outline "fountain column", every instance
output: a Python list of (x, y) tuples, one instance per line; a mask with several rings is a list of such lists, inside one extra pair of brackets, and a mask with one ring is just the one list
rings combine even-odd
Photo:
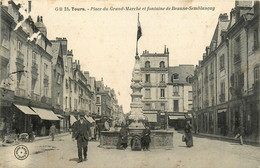
[(130, 123), (128, 127), (130, 133), (141, 133), (142, 130), (145, 129), (144, 125), (145, 117), (143, 114), (142, 107), (143, 109), (143, 104), (141, 101), (143, 96), (141, 92), (143, 86), (142, 83), (142, 77), (140, 65), (140, 58), (137, 54), (135, 57), (135, 65), (132, 73), (132, 77), (131, 86), (132, 92), (131, 96), (132, 100), (130, 106), (131, 110), (128, 119)]

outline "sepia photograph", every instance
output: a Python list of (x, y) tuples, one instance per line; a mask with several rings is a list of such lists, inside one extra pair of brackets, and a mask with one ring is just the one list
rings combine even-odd
[(252, 0), (105, 0), (1, 0), (0, 5), (1, 9), (0, 82), (0, 168), (24, 167), (29, 168), (79, 168), (83, 167), (96, 168), (260, 168), (260, 17), (260, 0)]

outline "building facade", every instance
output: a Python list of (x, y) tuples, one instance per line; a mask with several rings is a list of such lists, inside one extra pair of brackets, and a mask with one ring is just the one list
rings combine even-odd
[(194, 72), (193, 95), (193, 100), (194, 104), (193, 113), (194, 125), (197, 130), (205, 133), (218, 134), (226, 136), (233, 136), (238, 132), (238, 128), (241, 127), (244, 129), (246, 137), (254, 141), (259, 141), (259, 87), (258, 83), (259, 45), (259, 0), (252, 4), (249, 0), (248, 2), (236, 1), (235, 8), (231, 10), (229, 20), (227, 14), (220, 14), (218, 22), (212, 39), (209, 47), (206, 47), (206, 52), (203, 56), (203, 59), (196, 68)]

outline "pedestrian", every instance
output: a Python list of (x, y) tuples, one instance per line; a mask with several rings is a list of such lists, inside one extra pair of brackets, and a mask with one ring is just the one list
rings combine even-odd
[(52, 140), (53, 141), (54, 141), (54, 137), (56, 133), (56, 128), (53, 122), (52, 125), (50, 128), (49, 132), (49, 136), (51, 136)]
[(244, 128), (241, 124), (238, 128), (238, 131), (235, 137), (235, 139), (240, 138), (240, 144), (243, 145), (243, 140), (244, 132)]
[(151, 133), (150, 129), (148, 125), (145, 125), (145, 128), (142, 133), (142, 139), (141, 140), (142, 148), (145, 152), (145, 150), (149, 150), (149, 146), (151, 141), (150, 135)]
[(88, 123), (85, 119), (84, 121), (84, 114), (81, 114), (80, 117), (80, 119), (74, 123), (73, 132), (72, 137), (74, 142), (74, 137), (77, 141), (78, 155), (78, 163), (82, 162), (82, 149), (83, 151), (84, 161), (88, 160), (87, 159), (88, 141), (90, 140), (91, 134), (89, 122)]
[(107, 119), (104, 123), (104, 125), (105, 131), (109, 131), (110, 130), (109, 119)]
[(190, 123), (190, 120), (188, 120), (185, 126), (184, 130), (185, 134), (185, 138), (186, 146), (188, 147), (192, 147), (193, 145), (193, 141), (192, 132), (191, 131), (192, 127)]
[(122, 128), (120, 130), (118, 144), (117, 148), (120, 149), (124, 149), (124, 151), (127, 147), (128, 139), (128, 132), (126, 127), (123, 123), (122, 126)]

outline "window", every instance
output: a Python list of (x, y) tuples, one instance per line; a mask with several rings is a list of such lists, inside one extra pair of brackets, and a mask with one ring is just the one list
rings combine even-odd
[(177, 85), (173, 86), (173, 95), (179, 95), (179, 87), (180, 86)]
[(214, 70), (214, 66), (213, 62), (211, 62), (210, 69), (210, 74), (213, 74)]
[(36, 60), (37, 56), (36, 58), (36, 52), (32, 52), (32, 61), (33, 65), (36, 64)]
[(234, 63), (238, 62), (239, 60), (240, 62), (240, 58), (241, 54), (240, 56), (241, 52), (241, 43), (240, 36), (239, 36), (235, 39), (234, 46)]
[(145, 81), (146, 83), (150, 83), (150, 74), (146, 74), (145, 77)]
[(67, 110), (67, 103), (68, 99), (67, 101), (68, 97), (66, 95), (65, 100), (65, 107)]
[(165, 82), (165, 74), (160, 74), (160, 82)]
[(150, 68), (150, 63), (151, 62), (147, 61), (145, 63), (145, 68)]
[(145, 103), (145, 108), (146, 110), (150, 110), (151, 108), (151, 104), (149, 103)]
[(190, 75), (186, 77), (186, 79), (187, 83), (192, 84), (193, 80), (193, 79), (192, 75)]
[(97, 86), (97, 92), (101, 91), (100, 90), (99, 86), (98, 88)]
[(74, 87), (74, 93), (77, 93), (77, 84), (75, 82)]
[(178, 112), (179, 111), (179, 107), (178, 100), (174, 100), (173, 104), (174, 102), (174, 112)]
[(44, 65), (44, 70), (45, 74), (48, 68), (48, 66), (45, 62)]
[(219, 62), (220, 67), (220, 71), (224, 70), (225, 62), (224, 58), (224, 54), (220, 56), (220, 64)]
[(221, 82), (220, 84), (221, 86), (220, 87), (221, 91), (220, 96), (220, 102), (224, 102), (225, 100), (225, 82)]
[(44, 96), (47, 97), (48, 93), (48, 87), (44, 87)]
[(150, 89), (145, 89), (145, 98), (151, 98), (151, 94)]
[(22, 42), (18, 40), (17, 43), (17, 50), (20, 51), (22, 50)]
[(160, 89), (160, 97), (163, 98), (165, 97), (165, 89)]
[(257, 82), (260, 78), (260, 65), (257, 65), (254, 69), (254, 82)]
[(100, 97), (97, 97), (97, 104), (100, 104)]
[(58, 72), (57, 74), (57, 82), (59, 85), (61, 80), (61, 76)]
[(57, 104), (60, 105), (60, 93), (57, 93)]
[(254, 43), (253, 50), (255, 50), (259, 48), (259, 42), (258, 33), (258, 29), (255, 29), (254, 32)]
[(165, 111), (165, 103), (161, 103), (161, 111)]
[(71, 97), (69, 97), (69, 108), (71, 109), (72, 106)]
[(174, 74), (173, 74), (171, 79), (173, 83), (173, 81), (179, 79), (179, 75), (176, 73)]
[(188, 104), (188, 109), (189, 111), (192, 110), (193, 105), (192, 104)]
[(208, 79), (208, 66), (206, 66), (205, 69), (205, 81), (209, 80)]
[(68, 81), (66, 78), (66, 88), (67, 90), (69, 86)]
[(161, 61), (160, 64), (160, 68), (165, 68), (165, 64), (164, 61)]
[(100, 114), (100, 107), (97, 107), (98, 114)]
[(77, 110), (77, 99), (74, 99), (74, 109)]
[(192, 91), (189, 91), (188, 94), (188, 101), (192, 101)]

